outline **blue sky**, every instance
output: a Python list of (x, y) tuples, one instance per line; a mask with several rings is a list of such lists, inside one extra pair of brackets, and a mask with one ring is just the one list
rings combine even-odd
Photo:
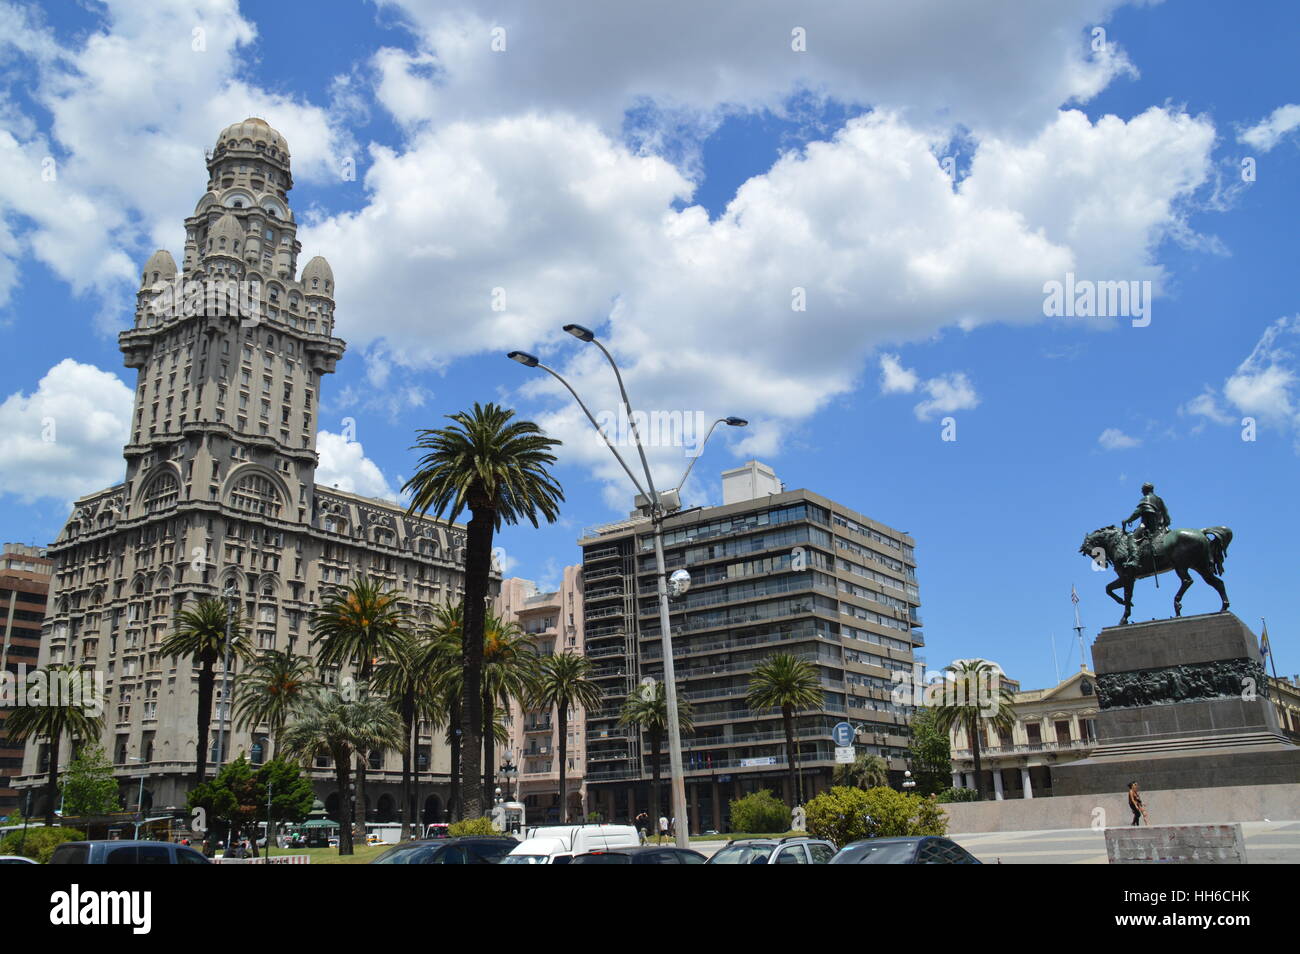
[[(1230, 525), (1235, 533), (1225, 577), (1235, 612), (1253, 628), (1266, 616), (1281, 673), (1299, 672), (1290, 496), (1297, 467), (1295, 220), (1300, 178), (1300, 115), (1293, 51), (1300, 11), (1287, 3), (997, 3), (964, 24), (935, 2), (874, 7), (826, 2), (794, 17), (760, 2), (743, 28), (676, 2), (636, 13), (566, 1), (539, 13), (525, 4), (314, 4), (311, 17), (289, 4), (160, 3), (151, 19), (118, 5), (0, 6), (0, 345), (8, 355), (0, 388), (0, 537), (39, 544), (57, 536), (72, 499), (121, 477), (119, 436), (135, 377), (122, 367), (114, 336), (129, 320), (139, 266), (160, 245), (179, 256), (183, 222), (205, 185), (202, 154), (224, 124), (260, 114), (285, 134), (293, 154), (303, 255), (326, 254), (339, 282), (338, 331), (351, 345), (322, 399), (322, 477), (363, 493), (392, 493), (410, 473), (414, 432), (477, 400), (504, 400), (566, 440), (558, 473), (569, 498), (558, 526), (508, 529), (502, 536), (512, 574), (554, 583), (581, 528), (625, 516), (628, 488), (560, 393), (502, 355), (513, 346), (541, 352), (601, 408), (612, 402), (609, 374), (558, 327), (572, 320), (598, 328), (621, 358), (640, 407), (750, 417), (748, 433), (719, 433), (688, 486), (689, 503), (719, 502), (718, 471), (754, 456), (772, 464), (788, 487), (809, 487), (916, 537), (929, 665), (985, 655), (1030, 687), (1053, 681), (1053, 635), (1063, 676), (1078, 663), (1069, 592), (1077, 584), (1088, 635), (1120, 616), (1077, 549), (1085, 532), (1128, 516), (1146, 479), (1155, 481), (1178, 526)], [(1044, 317), (1042, 284), (1069, 271), (1094, 280), (1154, 281), (1152, 320)], [(1137, 586), (1135, 619), (1168, 615), (1175, 580)], [(680, 446), (651, 449), (658, 473), (674, 483), (685, 463)], [(1217, 609), (1211, 589), (1198, 581), (1184, 600), (1187, 613)], [(53, 416), (61, 428), (54, 444), (39, 440), (40, 420)], [(487, 306), (499, 286), (512, 302), (504, 313)], [(942, 178), (942, 157), (956, 157), (956, 184)], [(805, 290), (807, 311), (790, 310), (792, 288)], [(57, 180), (39, 178), (43, 158), (55, 158)], [(941, 440), (942, 418), (956, 420), (956, 441)], [(1242, 417), (1256, 419), (1256, 440), (1242, 440)], [(343, 419), (351, 417), (357, 440), (343, 446)], [(794, 28), (805, 29), (806, 50), (790, 49)], [(507, 48), (489, 48), (499, 26)]]

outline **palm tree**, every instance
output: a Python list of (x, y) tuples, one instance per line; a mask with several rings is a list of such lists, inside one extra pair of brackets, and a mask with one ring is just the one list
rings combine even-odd
[(1014, 695), (1011, 689), (1000, 680), (1001, 670), (996, 664), (979, 658), (956, 661), (944, 669), (951, 676), (945, 683), (943, 701), (935, 707), (935, 727), (947, 734), (957, 725), (963, 728), (971, 744), (978, 797), (982, 801), (986, 795), (981, 766), (981, 742), (988, 725), (999, 731), (1009, 731), (1016, 721), (1013, 705)]
[(321, 687), (313, 688), (304, 700), (297, 718), (284, 732), (283, 743), (286, 755), (308, 767), (317, 756), (328, 756), (333, 760), (339, 807), (340, 855), (352, 855), (353, 847), (350, 791), (351, 764), (358, 752), (396, 747), (402, 744), (403, 732), (401, 720), (388, 702), (362, 685), (356, 692), (342, 693), (335, 689)]
[(410, 834), (410, 826), (416, 810), (416, 800), (412, 772), (415, 750), (418, 739), (416, 730), (421, 720), (438, 721), (441, 716), (432, 669), (427, 660), (424, 645), (412, 634), (403, 637), (397, 650), (377, 666), (374, 672), (373, 687), (384, 693), (396, 709), (402, 721), (405, 741), (402, 750), (403, 827), (401, 836), (404, 841)]
[(562, 822), (570, 822), (566, 788), (568, 710), (574, 706), (589, 709), (598, 707), (602, 699), (602, 689), (589, 678), (592, 668), (590, 659), (567, 651), (546, 656), (541, 660), (537, 684), (529, 704), (531, 708), (555, 709), (557, 714), (559, 746), (559, 788)]
[(852, 764), (838, 765), (833, 772), (833, 784), (866, 789), (888, 785), (888, 766), (885, 760), (878, 755), (863, 753), (857, 756)]
[(429, 673), (435, 695), (433, 702), (440, 716), (431, 720), (437, 728), (445, 725), (450, 754), (450, 785), (448, 815), (453, 822), (463, 817), (462, 794), (462, 710), (464, 663), (462, 632), (463, 626), (463, 606), (459, 604), (440, 604), (434, 608), (434, 622), (426, 632), (426, 638), (417, 665)]
[(801, 710), (817, 708), (822, 705), (824, 697), (816, 667), (808, 661), (787, 653), (778, 653), (770, 656), (753, 669), (746, 704), (752, 709), (781, 708), (786, 740), (786, 751), (791, 790), (798, 805), (803, 803), (802, 785), (797, 768), (797, 754), (794, 727), (795, 714)]
[(558, 518), (563, 491), (547, 470), (556, 459), (550, 450), (561, 442), (546, 437), (532, 421), (511, 421), (515, 412), (490, 403), (483, 407), (476, 402), (472, 411), (448, 416), (454, 426), (421, 432), (415, 447), (428, 452), (419, 460), (419, 470), (402, 488), (413, 493), (409, 512), (429, 513), (454, 521), (467, 508), (471, 513), (467, 534), (463, 629), (464, 651), (463, 700), (463, 776), (476, 782), (465, 789), (465, 813), (476, 818), (485, 812), (479, 785), (481, 734), (483, 724), (482, 695), (484, 639), (493, 536), (503, 523), (514, 524), (525, 518), (537, 528), (539, 516), (552, 523)]
[[(400, 651), (402, 637), (409, 630), (410, 620), (399, 604), (400, 594), (385, 588), (382, 582), (361, 575), (345, 588), (335, 588), (325, 596), (312, 621), (312, 646), (319, 645), (318, 664), (322, 666), (356, 666), (358, 683), (367, 683), (379, 658), (389, 657)], [(355, 821), (361, 838), (365, 838), (366, 806), (365, 786), (368, 752), (357, 751), (356, 785), (358, 817)]]
[(278, 756), (281, 734), (286, 724), (315, 682), (312, 666), (308, 658), (277, 650), (269, 650), (258, 654), (236, 683), (234, 715), (236, 728), (242, 730), (265, 724), (269, 728)]
[(490, 804), (495, 774), (495, 732), (488, 731), (496, 722), (497, 704), (506, 712), (512, 700), (524, 700), (535, 689), (537, 678), (537, 655), (528, 639), (514, 622), (505, 620), (489, 609), (485, 616), (482, 700), (483, 707), (484, 785), (485, 798)]
[(58, 785), (58, 765), (62, 738), (66, 734), (73, 740), (96, 743), (102, 734), (104, 701), (89, 673), (67, 664), (55, 664), (28, 674), (27, 704), (11, 709), (2, 725), (10, 743), (18, 746), (29, 739), (43, 736), (49, 740), (45, 817), (46, 826), (53, 826)]
[[(663, 737), (668, 730), (668, 721), (666, 686), (664, 682), (658, 680), (654, 685), (641, 687), (627, 698), (617, 724), (627, 727), (635, 727), (649, 735), (652, 755), (652, 797), (653, 811), (656, 815), (662, 811), (660, 796), (660, 766)], [(691, 704), (678, 692), (678, 725), (681, 732), (689, 734), (694, 731)]]
[[(230, 636), (227, 642), (228, 609), (225, 601), (215, 598), (205, 598), (198, 601), (193, 609), (181, 611), (176, 617), (174, 632), (159, 645), (159, 654), (174, 658), (188, 656), (199, 668), (195, 784), (202, 784), (206, 772), (212, 704), (216, 677), (215, 665), (229, 653), (236, 658), (248, 658), (252, 653), (242, 621), (236, 613), (229, 621)], [(228, 743), (223, 740), (222, 752), (226, 751)]]

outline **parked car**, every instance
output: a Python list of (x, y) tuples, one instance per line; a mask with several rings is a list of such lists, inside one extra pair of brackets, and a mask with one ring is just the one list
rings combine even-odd
[(837, 852), (831, 842), (804, 836), (789, 836), (784, 838), (764, 838), (738, 839), (725, 846), (708, 859), (708, 864), (828, 864)]
[(529, 829), (527, 837), (514, 848), (503, 864), (567, 864), (578, 854), (639, 846), (641, 840), (635, 826), (592, 824), (571, 826), (548, 826)]
[(369, 864), (497, 864), (519, 843), (514, 838), (507, 836), (463, 836), (447, 838), (410, 841), (394, 846), (375, 859)]
[(707, 860), (705, 856), (697, 851), (666, 846), (652, 846), (648, 845), (590, 852), (574, 856), (571, 863), (576, 865), (583, 864), (704, 864)]
[(139, 864), (143, 865), (208, 864), (212, 863), (199, 852), (191, 848), (167, 842), (124, 840), (93, 840), (66, 842), (55, 847), (49, 863), (53, 865), (62, 864)]
[(949, 839), (936, 836), (913, 836), (905, 837), (867, 839), (846, 845), (832, 860), (831, 864), (982, 864), (979, 860), (959, 845)]
[(36, 860), (23, 856), (0, 856), (0, 864), (37, 864)]

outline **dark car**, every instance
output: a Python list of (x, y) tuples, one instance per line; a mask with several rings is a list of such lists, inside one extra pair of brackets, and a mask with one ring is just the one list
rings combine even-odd
[(593, 852), (577, 855), (572, 860), (570, 864), (706, 864), (706, 857), (698, 851), (664, 846), (640, 846)]
[(979, 860), (963, 848), (947, 838), (932, 836), (913, 836), (909, 837), (877, 838), (858, 841), (845, 846), (832, 860), (831, 864), (982, 864)]
[(719, 865), (730, 864), (828, 864), (837, 852), (831, 842), (804, 836), (789, 836), (784, 838), (751, 838), (734, 840), (711, 856), (706, 863)]
[(49, 864), (129, 864), (152, 865), (194, 864), (212, 864), (207, 858), (191, 848), (167, 842), (126, 840), (91, 840), (68, 842), (58, 845), (52, 854)]
[(416, 840), (396, 845), (369, 863), (371, 864), (498, 864), (519, 842), (509, 836), (462, 836), (458, 837)]

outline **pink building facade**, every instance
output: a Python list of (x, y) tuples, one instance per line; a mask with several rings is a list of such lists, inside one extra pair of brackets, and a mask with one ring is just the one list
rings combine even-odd
[[(558, 590), (542, 593), (534, 582), (517, 578), (504, 579), (496, 602), (496, 612), (517, 623), (541, 655), (565, 651), (584, 654), (582, 566), (566, 566)], [(516, 769), (509, 783), (517, 799), (525, 804), (529, 823), (561, 822), (559, 783), (559, 726), (556, 712), (526, 709), (514, 702), (510, 715), (510, 760)], [(576, 706), (568, 711), (566, 787), (571, 818), (581, 819), (586, 812), (585, 771), (585, 711)]]

